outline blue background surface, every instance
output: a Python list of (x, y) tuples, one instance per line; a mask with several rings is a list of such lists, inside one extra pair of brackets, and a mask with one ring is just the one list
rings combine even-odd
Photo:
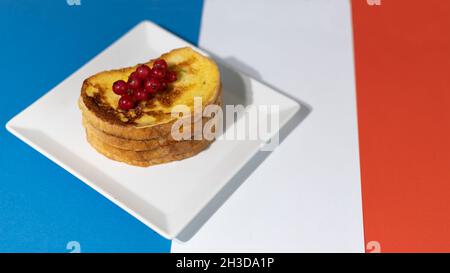
[(69, 6), (65, 0), (1, 0), (0, 5), (0, 64), (2, 98), (0, 102), (0, 121), (3, 125), (0, 131), (1, 146), (0, 161), (0, 252), (70, 252), (65, 247), (70, 240), (80, 242), (82, 252), (170, 252), (170, 241), (166, 240), (64, 170), (7, 132), (4, 126), (6, 122), (76, 70), (143, 19), (149, 19), (195, 44), (198, 40), (203, 1), (188, 0), (81, 0), (81, 6)]

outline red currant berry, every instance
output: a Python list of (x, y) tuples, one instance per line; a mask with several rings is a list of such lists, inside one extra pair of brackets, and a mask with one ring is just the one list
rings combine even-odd
[(125, 110), (129, 110), (133, 108), (134, 106), (134, 102), (132, 98), (130, 96), (124, 95), (119, 100), (119, 101), (118, 105), (120, 109)]
[(167, 70), (167, 65), (166, 61), (162, 59), (159, 59), (155, 61), (153, 65), (153, 68), (157, 69), (166, 70)]
[(128, 87), (133, 90), (137, 90), (137, 89), (141, 88), (142, 84), (142, 81), (140, 79), (136, 78), (130, 78), (128, 81)]
[(142, 65), (141, 65), (137, 68), (136, 73), (139, 78), (143, 80), (147, 79), (150, 76), (151, 72), (151, 68), (144, 64)]
[(136, 71), (133, 72), (129, 75), (128, 80), (135, 79), (139, 79), (138, 75)]
[(140, 90), (136, 90), (133, 94), (133, 99), (137, 101), (142, 101), (147, 99), (148, 98), (148, 94), (143, 90), (145, 89), (138, 89)]
[(167, 72), (165, 77), (166, 81), (171, 82), (173, 82), (177, 80), (177, 75), (175, 71), (167, 71)]
[(160, 87), (158, 91), (163, 91), (167, 90), (168, 86), (167, 82), (163, 81), (163, 83), (162, 81)]
[(152, 76), (157, 79), (162, 80), (164, 79), (166, 75), (166, 71), (162, 69), (157, 68), (153, 68), (155, 69), (152, 69)]
[(114, 82), (113, 87), (113, 92), (118, 95), (122, 95), (126, 93), (128, 88), (127, 84), (126, 82), (122, 80), (117, 80), (119, 81)]
[(160, 89), (161, 83), (157, 79), (153, 78), (151, 78), (145, 82), (144, 87), (145, 91), (150, 94), (154, 93)]

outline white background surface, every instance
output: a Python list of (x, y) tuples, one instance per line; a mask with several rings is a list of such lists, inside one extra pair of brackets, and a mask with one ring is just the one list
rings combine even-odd
[(226, 1), (210, 0), (205, 2), (200, 41), (200, 46), (214, 53), (235, 67), (295, 97), (311, 108), (310, 112), (285, 140), (256, 170), (198, 232), (192, 239), (186, 242), (173, 241), (172, 252), (227, 251), (364, 252), (364, 247), (357, 126), (350, 5), (347, 0), (293, 0), (289, 1), (231, 0)]

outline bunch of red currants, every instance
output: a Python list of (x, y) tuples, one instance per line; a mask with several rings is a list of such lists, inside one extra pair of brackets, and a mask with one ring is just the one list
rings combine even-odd
[(144, 64), (138, 66), (136, 70), (130, 74), (127, 82), (120, 80), (113, 83), (113, 92), (121, 97), (119, 100), (118, 107), (123, 110), (129, 110), (135, 107), (138, 102), (146, 100), (153, 94), (159, 91), (164, 91), (168, 88), (168, 83), (171, 83), (177, 80), (177, 75), (175, 71), (169, 71), (166, 61), (162, 59), (154, 61), (152, 68)]

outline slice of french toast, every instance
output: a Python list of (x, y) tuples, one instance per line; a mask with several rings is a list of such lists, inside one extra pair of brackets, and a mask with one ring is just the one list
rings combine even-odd
[(204, 150), (210, 145), (211, 141), (206, 140), (192, 141), (179, 142), (176, 144), (168, 145), (161, 148), (149, 151), (133, 151), (120, 149), (102, 141), (97, 138), (87, 130), (86, 132), (87, 140), (96, 151), (113, 160), (126, 163), (132, 165), (142, 167), (146, 167), (159, 164), (166, 163), (191, 157), (199, 153)]
[[(176, 120), (171, 114), (172, 108), (177, 105), (186, 105), (193, 113), (194, 107), (194, 97), (202, 97), (202, 107), (215, 103), (220, 95), (221, 85), (218, 67), (211, 59), (200, 54), (189, 47), (172, 50), (158, 58), (165, 60), (169, 68), (177, 73), (177, 80), (169, 85), (167, 91), (157, 93), (149, 100), (140, 102), (135, 109), (124, 111), (118, 107), (119, 96), (114, 93), (112, 89), (113, 83), (119, 80), (126, 80), (137, 66), (101, 72), (88, 78), (84, 81), (78, 103), (86, 122), (99, 130), (116, 137), (135, 140), (145, 140), (163, 137), (170, 133), (172, 125)], [(145, 64), (151, 67), (156, 60), (152, 60)]]
[[(190, 141), (188, 140), (184, 140), (178, 141), (173, 139), (170, 133), (166, 135), (156, 138), (142, 140), (130, 139), (115, 136), (107, 133), (95, 127), (89, 123), (83, 115), (83, 126), (93, 134), (97, 139), (110, 145), (117, 148), (126, 150), (137, 151), (146, 151), (156, 149), (168, 145), (183, 141)], [(202, 122), (203, 125), (212, 118), (203, 117)], [(221, 98), (219, 97), (214, 104), (221, 106)], [(193, 138), (194, 134), (193, 125), (192, 126), (191, 135)], [(200, 128), (201, 130), (204, 128)]]

